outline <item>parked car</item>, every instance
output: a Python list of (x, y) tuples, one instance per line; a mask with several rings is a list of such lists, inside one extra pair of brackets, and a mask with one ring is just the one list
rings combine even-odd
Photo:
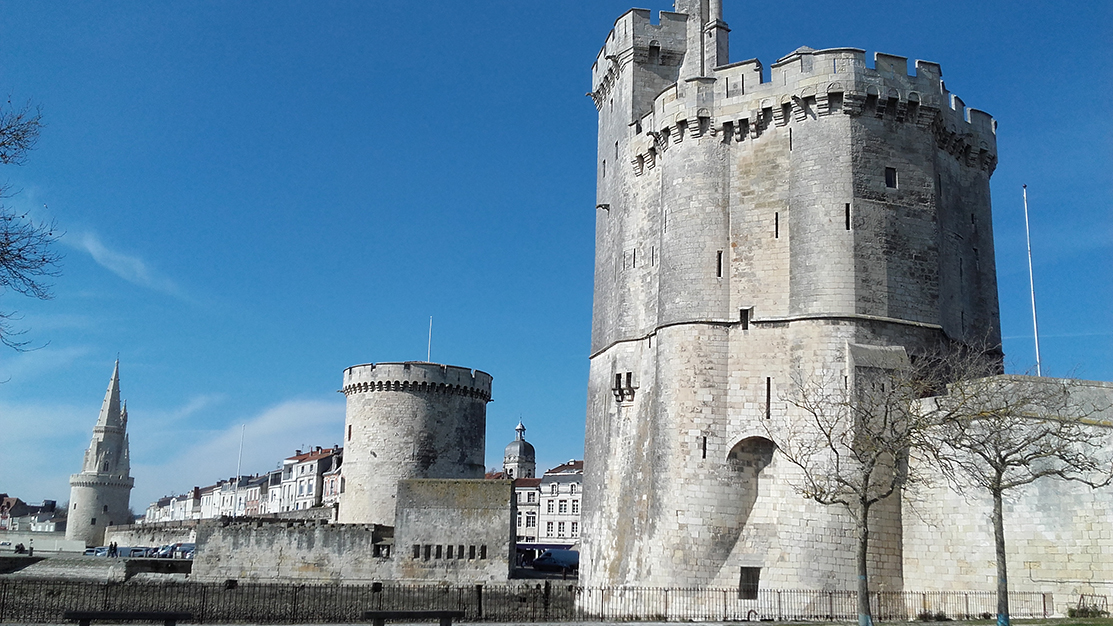
[(578, 551), (558, 549), (550, 549), (544, 551), (541, 555), (534, 559), (532, 566), (535, 570), (544, 571), (577, 571), (579, 564), (579, 555)]
[(91, 548), (86, 548), (84, 551), (84, 555), (87, 556), (96, 556), (96, 554), (97, 548), (93, 547)]
[(180, 543), (176, 545), (174, 552), (174, 558), (192, 559), (195, 548), (195, 543)]
[(103, 556), (105, 557), (108, 555), (109, 547), (107, 546), (102, 546), (94, 548), (94, 555), (99, 557)]

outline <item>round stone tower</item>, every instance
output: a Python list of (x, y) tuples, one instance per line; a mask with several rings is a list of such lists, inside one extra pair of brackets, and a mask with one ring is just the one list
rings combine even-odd
[[(988, 182), (996, 164), (995, 120), (967, 106), (943, 86), (939, 65), (918, 60), (911, 75), (905, 57), (876, 53), (870, 66), (862, 49), (798, 49), (764, 69), (756, 59), (729, 64), (720, 0), (676, 0), (676, 8), (653, 23), (649, 11), (634, 9), (619, 17), (592, 67), (592, 98), (598, 111), (596, 250), (587, 422), (581, 584), (587, 586), (735, 586), (743, 579), (765, 588), (854, 588), (854, 526), (842, 511), (805, 500), (794, 489), (794, 470), (775, 449), (772, 433), (789, 432), (804, 416), (791, 402), (794, 381), (829, 380), (853, 388), (857, 374), (941, 345), (999, 345), (1000, 335)], [(900, 497), (892, 497), (872, 509), (871, 582), (888, 590), (902, 589)]]
[(486, 403), (491, 399), (491, 375), (477, 370), (425, 362), (359, 364), (345, 369), (342, 390), (347, 398), (343, 479), (338, 518), (341, 523), (371, 523), (394, 526), (397, 482), (404, 479), (436, 478), (483, 479), (484, 473)]
[(120, 401), (119, 364), (117, 360), (93, 434), (91, 444), (85, 453), (82, 471), (70, 477), (71, 491), (66, 534), (66, 539), (84, 541), (87, 546), (102, 546), (106, 527), (131, 523), (129, 503), (134, 481), (130, 474), (129, 446), (126, 431), (128, 416), (126, 406)]
[(521, 421), (515, 429), (517, 433), (516, 439), (506, 446), (504, 453), (504, 460), (503, 471), (509, 479), (527, 478), (534, 478), (536, 468), (534, 447), (524, 439), (525, 428)]

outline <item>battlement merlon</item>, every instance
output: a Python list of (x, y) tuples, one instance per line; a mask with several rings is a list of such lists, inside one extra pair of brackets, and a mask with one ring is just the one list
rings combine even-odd
[(344, 371), (342, 392), (381, 383), (392, 386), (413, 386), (431, 389), (440, 388), (470, 390), (489, 400), (492, 386), (492, 376), (485, 372), (468, 368), (421, 361), (409, 361), (405, 362), (382, 362), (351, 366)]
[[(969, 107), (944, 87), (940, 65), (918, 59), (915, 63), (916, 74), (908, 74), (906, 57), (882, 53), (874, 54), (874, 67), (867, 67), (865, 50), (854, 48), (837, 48), (818, 50), (803, 47), (771, 64), (769, 81), (762, 82), (762, 64), (756, 59), (716, 67), (708, 84), (686, 86), (680, 83), (669, 86), (659, 94), (640, 122), (645, 134), (659, 136), (668, 127), (705, 115), (712, 117), (711, 128), (721, 128), (728, 123), (738, 133), (748, 120), (751, 132), (758, 132), (754, 122), (762, 123), (763, 111), (771, 112), (777, 125), (785, 125), (794, 115), (799, 120), (806, 119), (807, 111), (813, 110), (824, 116), (832, 111), (827, 105), (837, 94), (842, 103), (842, 112), (850, 115), (875, 114), (881, 117), (888, 108), (899, 109), (901, 119), (915, 119), (917, 124), (934, 125), (941, 142), (950, 142), (949, 149), (959, 145), (969, 146), (990, 169), (996, 160), (996, 122), (989, 114)], [(714, 90), (713, 107), (707, 108), (706, 89)]]

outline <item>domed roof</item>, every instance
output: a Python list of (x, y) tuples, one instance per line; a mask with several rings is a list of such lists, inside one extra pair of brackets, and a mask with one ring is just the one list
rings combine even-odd
[(505, 447), (504, 458), (515, 457), (532, 460), (535, 458), (535, 451), (533, 446), (528, 442), (524, 440), (524, 436), (525, 428), (521, 421), (516, 428), (517, 434), (517, 438)]

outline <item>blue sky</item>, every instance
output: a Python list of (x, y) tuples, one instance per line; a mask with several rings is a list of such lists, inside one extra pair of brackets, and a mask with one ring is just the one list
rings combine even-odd
[[(0, 2), (0, 90), (15, 102), (38, 102), (48, 125), (25, 167), (0, 166), (0, 177), (22, 191), (8, 205), (60, 223), (65, 263), (49, 302), (0, 293), (0, 311), (18, 311), (34, 352), (0, 351), (0, 490), (30, 501), (68, 498), (68, 475), (78, 470), (117, 354), (129, 407), (136, 510), (158, 496), (234, 475), (241, 423), (247, 425), (243, 472), (267, 471), (296, 448), (341, 443), (343, 396), (337, 393), (343, 368), (357, 363), (425, 359), (429, 316), (433, 317), (432, 360), (486, 370), (494, 376), (494, 401), (488, 407), (487, 464), (495, 467), (520, 417), (544, 467), (582, 456), (593, 263), (595, 111), (588, 97), (591, 63), (615, 19), (629, 8), (627, 2), (302, 2)], [(949, 90), (998, 118), (999, 165), (992, 181), (1002, 325), (1010, 371), (1024, 372), (1034, 365), (1020, 184), (1028, 183), (1044, 373), (1113, 381), (1113, 134), (1106, 104), (1112, 95), (1113, 3), (983, 2), (818, 3), (784, 8), (725, 0), (733, 61), (757, 57), (767, 65), (796, 48), (851, 46), (940, 62)], [(671, 2), (651, 2), (639, 6), (670, 10)]]

